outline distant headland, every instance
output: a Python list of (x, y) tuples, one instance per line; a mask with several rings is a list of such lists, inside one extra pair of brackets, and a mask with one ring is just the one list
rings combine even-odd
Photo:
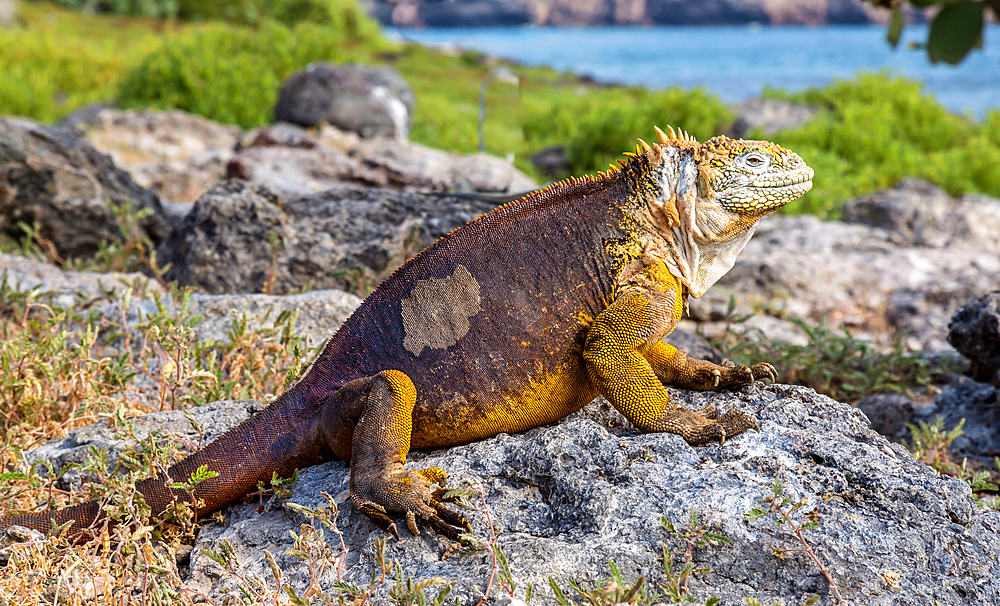
[(883, 23), (888, 17), (888, 12), (857, 0), (461, 0), (453, 1), (431, 0), (362, 0), (370, 14), (385, 24), (400, 27), (477, 27), (539, 25), (548, 26), (621, 25), (716, 25), (749, 23), (814, 25)]

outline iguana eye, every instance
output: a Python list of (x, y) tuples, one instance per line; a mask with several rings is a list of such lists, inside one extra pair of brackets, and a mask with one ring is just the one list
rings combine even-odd
[(765, 165), (767, 161), (763, 155), (756, 153), (745, 156), (744, 163), (751, 168), (759, 168)]

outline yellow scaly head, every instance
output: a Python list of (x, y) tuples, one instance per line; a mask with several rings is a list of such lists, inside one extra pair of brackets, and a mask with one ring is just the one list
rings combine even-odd
[(763, 141), (732, 139), (724, 136), (719, 136), (702, 143), (698, 159), (698, 193), (700, 198), (708, 198), (721, 205), (726, 211), (756, 217), (773, 211), (803, 195), (811, 189), (814, 172), (798, 155), (771, 142)]

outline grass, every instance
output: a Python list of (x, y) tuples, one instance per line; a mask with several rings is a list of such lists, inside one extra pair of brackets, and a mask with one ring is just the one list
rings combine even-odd
[[(272, 18), (243, 10), (244, 26), (222, 21), (199, 23), (81, 14), (44, 3), (22, 3), (20, 18), (24, 27), (0, 31), (0, 114), (19, 114), (50, 122), (89, 102), (118, 99), (124, 107), (179, 108), (247, 128), (269, 123), (281, 81), (313, 60), (391, 65), (411, 84), (418, 102), (410, 139), (431, 146), (463, 153), (476, 152), (480, 85), (495, 69), (505, 69), (517, 78), (517, 86), (496, 78), (486, 89), (485, 150), (512, 159), (518, 167), (544, 182), (528, 157), (551, 145), (564, 145), (574, 175), (601, 170), (634, 146), (636, 136), (652, 137), (652, 125), (679, 125), (701, 139), (723, 132), (735, 116), (714, 95), (700, 90), (649, 91), (633, 87), (605, 87), (554, 70), (513, 65), (471, 52), (455, 53), (387, 42), (372, 24), (356, 20), (343, 0), (332, 3), (332, 18), (311, 20), (290, 0)], [(973, 192), (1000, 195), (1000, 111), (990, 112), (982, 122), (951, 114), (913, 82), (874, 73), (792, 95), (773, 90), (766, 95), (814, 105), (821, 111), (808, 123), (770, 138), (800, 153), (818, 172), (812, 193), (781, 210), (837, 218), (844, 199), (893, 185), (906, 175), (926, 178), (954, 194)]]

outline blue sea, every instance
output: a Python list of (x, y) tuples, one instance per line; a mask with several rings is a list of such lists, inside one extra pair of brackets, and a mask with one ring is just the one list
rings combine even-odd
[(958, 66), (930, 63), (923, 48), (910, 48), (926, 41), (927, 26), (908, 26), (896, 50), (887, 43), (885, 26), (775, 27), (752, 25), (707, 27), (633, 27), (394, 29), (390, 34), (421, 43), (472, 49), (531, 65), (543, 65), (588, 76), (604, 82), (640, 85), (654, 89), (673, 86), (706, 88), (731, 103), (759, 96), (766, 87), (794, 91), (823, 86), (836, 79), (850, 79), (860, 71), (876, 72), (881, 70), (922, 82), (926, 90), (952, 111), (981, 118), (989, 109), (1000, 109), (1000, 26), (990, 26), (985, 33), (983, 50), (975, 50)]

